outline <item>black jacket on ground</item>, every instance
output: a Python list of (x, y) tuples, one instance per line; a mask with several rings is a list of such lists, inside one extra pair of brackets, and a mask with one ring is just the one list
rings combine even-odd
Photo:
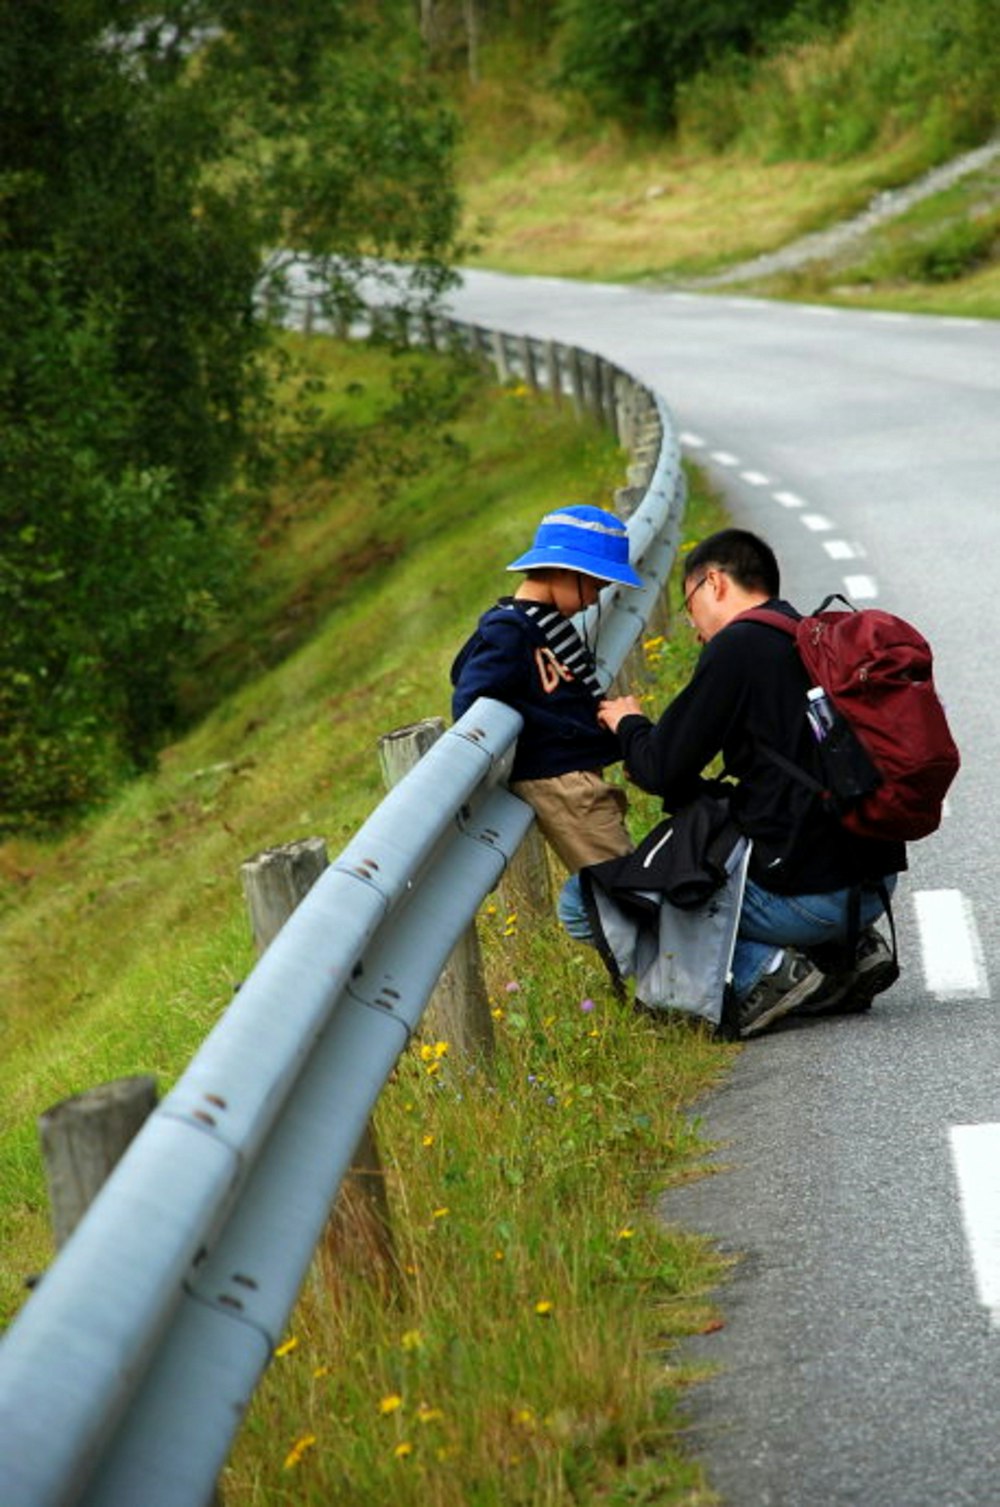
[[(767, 889), (784, 894), (823, 893), (906, 869), (905, 845), (860, 838), (846, 831), (809, 791), (767, 757), (768, 746), (820, 779), (815, 743), (804, 715), (809, 682), (792, 638), (760, 623), (732, 621), (706, 644), (690, 683), (671, 703), (655, 725), (643, 716), (624, 717), (617, 728), (628, 775), (642, 788), (663, 798), (665, 809), (674, 811), (698, 794), (702, 774), (720, 753), (725, 777), (735, 780), (730, 809), (739, 829), (754, 841), (749, 875)], [(766, 604), (795, 617), (794, 608), (774, 599)]]

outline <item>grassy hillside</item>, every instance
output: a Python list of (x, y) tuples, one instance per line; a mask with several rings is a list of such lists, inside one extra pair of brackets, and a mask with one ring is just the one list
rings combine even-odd
[[(289, 342), (306, 363), (282, 394), (290, 413), (299, 394), (317, 405), (308, 430), (325, 441), (325, 461), (312, 445), (285, 469), (260, 528), (261, 558), (240, 620), (222, 624), (186, 694), (192, 730), (165, 751), (158, 769), (64, 840), (10, 840), (0, 845), (0, 991), (4, 1053), (0, 1070), (0, 1215), (3, 1313), (9, 1318), (24, 1298), (24, 1275), (43, 1270), (51, 1255), (34, 1118), (60, 1098), (118, 1076), (152, 1071), (164, 1090), (181, 1071), (253, 962), (238, 875), (240, 861), (265, 846), (320, 834), (334, 855), (381, 799), (375, 744), (382, 731), (448, 709), (448, 663), (481, 609), (510, 584), (502, 570), (553, 501), (607, 502), (625, 463), (605, 435), (516, 386), (498, 391), (466, 366), (316, 341)], [(695, 1169), (703, 1151), (686, 1109), (725, 1069), (731, 1051), (695, 1027), (638, 1021), (614, 1002), (592, 954), (570, 946), (553, 921), (528, 925), (492, 900), (480, 919), (498, 1046), (495, 1070), (472, 1075), (436, 1041), (407, 1053), (376, 1112), (401, 1266), (395, 1298), (387, 1305), (356, 1272), (332, 1302), (312, 1281), (242, 1433), (223, 1485), (229, 1504), (441, 1503), (704, 1501), (699, 1469), (685, 1454), (679, 1400), (691, 1377), (673, 1353), (678, 1336), (715, 1325), (709, 1292), (720, 1265), (702, 1243), (664, 1230), (650, 1212), (656, 1190)], [(646, 693), (660, 700), (690, 665), (695, 644), (687, 636), (649, 644)], [(688, 528), (701, 533), (721, 515), (695, 481)], [(329, 380), (328, 396), (311, 393), (317, 374)], [(652, 817), (648, 802), (635, 807), (640, 828)]]
[[(936, 163), (990, 135), (998, 118), (982, 74), (1000, 71), (997, 40), (984, 47), (975, 78), (969, 65), (980, 7), (966, 3), (947, 26), (890, 5), (861, 7), (845, 35), (791, 43), (754, 67), (731, 65), (697, 79), (681, 96), (677, 132), (656, 135), (595, 118), (585, 102), (553, 88), (554, 60), (542, 50), (526, 51), (507, 35), (483, 50), (479, 83), (455, 83), (465, 134), (461, 170), (472, 262), (506, 271), (678, 285), (772, 250), (862, 211), (880, 191), (908, 183)], [(1000, 313), (1000, 240), (997, 173), (990, 167), (923, 203), (918, 210), (856, 245), (848, 257), (814, 264), (803, 275), (750, 284), (752, 292), (989, 315)]]

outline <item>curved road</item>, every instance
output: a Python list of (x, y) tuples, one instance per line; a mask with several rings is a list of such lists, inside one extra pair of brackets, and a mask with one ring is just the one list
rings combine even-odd
[(709, 1233), (742, 1258), (720, 1297), (725, 1327), (693, 1345), (719, 1372), (690, 1395), (691, 1438), (722, 1501), (734, 1507), (986, 1507), (1000, 1503), (1000, 1026), (992, 992), (1000, 980), (996, 757), (1000, 732), (1000, 326), (984, 321), (893, 315), (470, 272), (450, 303), (455, 315), (505, 330), (574, 342), (604, 354), (657, 388), (673, 410), (687, 453), (723, 483), (734, 516), (768, 536), (783, 562), (785, 592), (805, 610), (845, 586), (857, 603), (874, 602), (912, 618), (935, 646), (938, 682), (965, 760), (941, 831), (915, 847), (896, 905), (904, 977), (866, 1016), (800, 1023), (747, 1044), (727, 1085), (700, 1109), (720, 1173), (667, 1196), (666, 1217)]

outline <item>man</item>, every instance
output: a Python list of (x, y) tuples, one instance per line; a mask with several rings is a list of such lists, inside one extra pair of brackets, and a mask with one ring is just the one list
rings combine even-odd
[[(730, 807), (737, 825), (752, 841), (752, 854), (733, 963), (733, 980), (743, 1036), (753, 1036), (792, 1010), (862, 1009), (894, 981), (899, 971), (885, 941), (871, 925), (884, 910), (880, 889), (889, 894), (906, 862), (904, 844), (860, 838), (847, 831), (804, 784), (782, 769), (770, 750), (819, 777), (815, 743), (804, 713), (809, 682), (791, 636), (768, 625), (738, 619), (747, 609), (766, 605), (794, 618), (796, 610), (780, 599), (780, 571), (772, 549), (756, 535), (741, 529), (724, 529), (697, 544), (685, 561), (684, 608), (704, 647), (692, 679), (653, 725), (632, 696), (605, 700), (599, 707), (599, 720), (618, 736), (629, 778), (674, 811), (698, 794), (703, 771), (721, 754), (724, 775), (734, 781)], [(825, 976), (814, 960), (839, 955), (860, 929), (860, 938), (840, 968)]]

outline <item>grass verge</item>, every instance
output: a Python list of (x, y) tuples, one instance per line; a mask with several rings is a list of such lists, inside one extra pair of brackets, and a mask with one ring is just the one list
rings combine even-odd
[[(152, 1071), (165, 1089), (183, 1068), (253, 962), (238, 880), (239, 862), (262, 847), (320, 833), (334, 854), (381, 799), (375, 746), (382, 731), (448, 709), (447, 670), (455, 648), (506, 580), (502, 570), (554, 500), (606, 502), (624, 461), (604, 435), (516, 387), (499, 391), (465, 369), (318, 341), (290, 343), (329, 385), (316, 415), (344, 440), (335, 466), (310, 453), (284, 474), (261, 528), (261, 561), (241, 619), (220, 627), (204, 669), (227, 694), (163, 755), (159, 769), (62, 841), (13, 839), (0, 846), (0, 972), (4, 1053), (0, 1071), (0, 1219), (5, 1253), (0, 1300), (8, 1319), (24, 1299), (23, 1278), (51, 1259), (35, 1117), (59, 1098), (121, 1075)], [(724, 1071), (732, 1053), (695, 1026), (652, 1027), (615, 1007), (592, 955), (572, 948), (550, 921), (529, 925), (487, 907), (482, 925), (499, 1046), (493, 1069), (470, 1071), (435, 1041), (406, 1053), (378, 1108), (378, 1128), (391, 1186), (401, 1281), (390, 1304), (354, 1277), (336, 1305), (311, 1281), (226, 1472), (228, 1502), (698, 1502), (707, 1500), (696, 1463), (684, 1454), (678, 1399), (689, 1375), (672, 1350), (677, 1337), (714, 1323), (708, 1293), (720, 1265), (703, 1243), (662, 1230), (652, 1209), (657, 1189), (697, 1170), (701, 1147), (687, 1108)], [(650, 696), (659, 701), (687, 671), (695, 645), (681, 638), (649, 646)], [(717, 524), (720, 510), (693, 480), (688, 529), (694, 536)], [(207, 698), (196, 683), (187, 689), (193, 717)], [(639, 827), (653, 815), (637, 802)]]

